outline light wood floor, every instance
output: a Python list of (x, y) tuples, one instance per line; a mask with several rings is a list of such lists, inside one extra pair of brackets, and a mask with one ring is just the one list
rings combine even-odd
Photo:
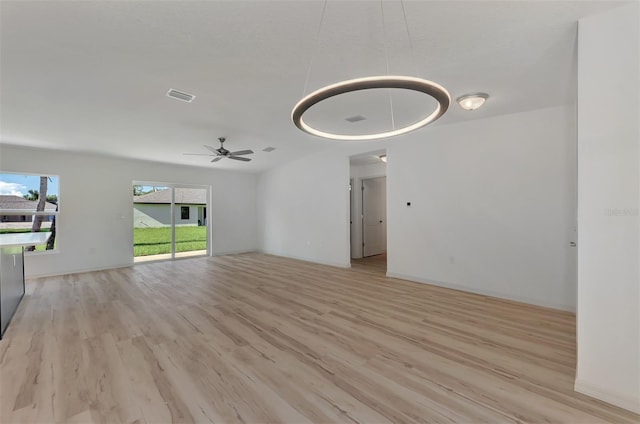
[(356, 271), (379, 274), (383, 276), (386, 275), (387, 267), (387, 253), (376, 255), (358, 259), (351, 259), (351, 268)]
[(177, 422), (256, 423), (276, 422), (303, 423), (499, 422), (638, 423), (640, 417), (573, 392), (575, 360), (574, 315), (395, 279), (356, 270), (346, 270), (259, 254), (248, 254), (139, 265), (128, 268), (28, 281), (27, 294), (0, 345), (0, 423), (88, 422), (159, 423)]

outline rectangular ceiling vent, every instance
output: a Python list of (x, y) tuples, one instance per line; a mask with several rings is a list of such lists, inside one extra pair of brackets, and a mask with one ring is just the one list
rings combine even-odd
[(362, 121), (366, 119), (364, 116), (360, 115), (356, 115), (351, 117), (345, 118), (346, 121), (353, 123), (360, 121)]
[(271, 152), (275, 150), (275, 148), (273, 147), (267, 147), (265, 148), (261, 151), (267, 152)]
[(195, 96), (190, 94), (179, 91), (174, 89), (170, 89), (167, 93), (167, 97), (169, 97), (186, 102), (191, 103), (195, 98)]

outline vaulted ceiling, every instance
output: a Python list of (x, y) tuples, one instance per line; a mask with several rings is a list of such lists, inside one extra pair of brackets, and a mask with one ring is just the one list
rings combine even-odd
[[(576, 90), (576, 41), (577, 19), (620, 5), (617, 1), (327, 1), (296, 1), (228, 1), (150, 2), (67, 1), (61, 2), (1, 1), (0, 5), (0, 134), (3, 143), (99, 153), (171, 163), (258, 172), (337, 144), (305, 134), (294, 127), (289, 117), (294, 104), (304, 95), (326, 84), (350, 78), (374, 75), (405, 74), (433, 80), (447, 88), (453, 98), (469, 92), (484, 91), (491, 95), (486, 107), (472, 113), (461, 110), (456, 104), (433, 126), (574, 102)], [(388, 97), (392, 97), (395, 124), (412, 121), (432, 106), (427, 98), (391, 90), (384, 92), (369, 91), (340, 96), (309, 111), (310, 121), (344, 131), (366, 131), (389, 125), (392, 111)], [(211, 164), (206, 156), (187, 156), (182, 153), (206, 153), (203, 144), (216, 145), (219, 136), (226, 136), (228, 150), (254, 149), (253, 162), (224, 160)], [(192, 104), (168, 98), (165, 94), (171, 88), (196, 95)], [(352, 124), (344, 119), (360, 114), (367, 119)], [(268, 146), (277, 148), (271, 153), (261, 151)]]

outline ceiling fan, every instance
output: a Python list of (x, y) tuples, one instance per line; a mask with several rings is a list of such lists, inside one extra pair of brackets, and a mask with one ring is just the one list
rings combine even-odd
[(215, 148), (212, 146), (204, 145), (205, 148), (211, 151), (211, 153), (184, 153), (184, 155), (215, 156), (210, 162), (217, 162), (223, 158), (227, 158), (247, 162), (252, 160), (241, 156), (252, 154), (255, 153), (251, 150), (243, 150), (239, 151), (231, 152), (223, 147), (223, 143), (226, 141), (225, 137), (219, 137), (218, 139), (221, 145), (220, 148)]

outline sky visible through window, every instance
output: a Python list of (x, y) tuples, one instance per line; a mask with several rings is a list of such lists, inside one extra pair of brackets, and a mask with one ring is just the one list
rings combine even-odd
[(154, 191), (159, 191), (167, 189), (169, 187), (161, 186), (154, 186), (142, 185), (138, 185), (134, 184), (134, 186), (138, 187), (142, 193), (148, 193)]
[[(14, 195), (22, 197), (27, 194), (29, 190), (39, 191), (40, 183), (40, 175), (11, 174), (7, 173), (0, 173), (0, 195)], [(54, 176), (49, 176), (50, 179), (48, 183), (47, 192), (48, 195), (59, 195), (58, 177)]]

